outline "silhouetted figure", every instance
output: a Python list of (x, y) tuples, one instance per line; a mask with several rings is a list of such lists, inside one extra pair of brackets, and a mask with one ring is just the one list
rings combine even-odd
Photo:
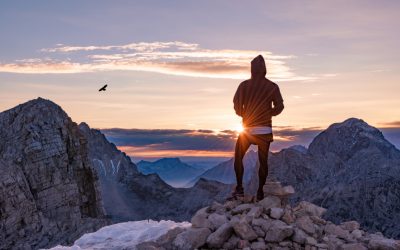
[(102, 91), (106, 91), (106, 89), (108, 85), (107, 84), (105, 85), (101, 88), (100, 87), (99, 92)]
[(270, 144), (273, 140), (272, 129), (272, 117), (281, 113), (284, 108), (283, 101), (278, 85), (271, 81), (265, 78), (267, 72), (264, 59), (260, 54), (251, 61), (251, 79), (245, 81), (240, 84), (235, 94), (233, 101), (236, 114), (242, 117), (244, 130), (238, 137), (235, 150), (235, 160), (234, 165), (237, 183), (237, 185), (232, 195), (233, 198), (242, 197), (244, 193), (242, 182), (244, 169), (243, 166), (243, 158), (250, 145), (254, 144), (258, 146), (258, 155), (260, 164), (258, 176), (259, 176), (259, 184), (257, 194), (257, 199), (260, 200), (264, 197), (263, 189), (268, 173), (268, 155)]

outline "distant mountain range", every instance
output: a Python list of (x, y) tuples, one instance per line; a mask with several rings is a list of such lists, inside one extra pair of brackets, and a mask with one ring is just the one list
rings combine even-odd
[(155, 173), (159, 175), (165, 182), (172, 186), (177, 187), (184, 187), (188, 182), (190, 180), (198, 176), (204, 172), (203, 170), (195, 168), (183, 162), (178, 158), (163, 158), (153, 162), (143, 161), (143, 160), (137, 163), (138, 170), (142, 173), (148, 175), (146, 174), (151, 174)]
[[(230, 160), (223, 162), (212, 168), (206, 171), (202, 174), (187, 182), (186, 187), (190, 187), (194, 185), (201, 178), (218, 181), (227, 184), (232, 184), (236, 183), (234, 168), (233, 169), (234, 159), (230, 159)], [(249, 150), (244, 158), (244, 164), (245, 168), (244, 175), (244, 182), (246, 183), (250, 181), (253, 172), (255, 171), (256, 163), (258, 160), (258, 153), (254, 151)]]

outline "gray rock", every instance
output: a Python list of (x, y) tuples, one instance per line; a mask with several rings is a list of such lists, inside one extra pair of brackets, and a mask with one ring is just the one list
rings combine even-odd
[(303, 230), (296, 228), (294, 228), (294, 233), (292, 239), (293, 241), (298, 243), (300, 244), (304, 244), (306, 240), (306, 239), (308, 236)]
[(213, 226), (209, 220), (207, 219), (209, 215), (207, 212), (208, 207), (204, 207), (196, 212), (196, 214), (192, 217), (191, 221), (192, 227), (197, 228), (213, 228)]
[(285, 208), (284, 213), (281, 219), (283, 221), (288, 224), (291, 224), (295, 222), (295, 218), (296, 219), (294, 214), (291, 208), (289, 207), (290, 208)]
[(391, 250), (400, 249), (400, 241), (396, 240), (379, 237), (372, 236), (372, 237), (369, 242), (368, 247), (369, 249), (378, 250)]
[(237, 237), (237, 236), (233, 234), (228, 240), (228, 241), (224, 243), (223, 248), (224, 249), (236, 249), (238, 244), (240, 240), (241, 239)]
[(360, 230), (357, 229), (353, 231), (352, 230), (351, 235), (356, 239), (358, 239), (362, 237), (363, 236), (363, 232)]
[(234, 208), (231, 210), (232, 214), (243, 214), (241, 213), (246, 212), (253, 208), (256, 205), (249, 203), (245, 203), (240, 205), (239, 205)]
[(248, 240), (244, 240), (242, 239), (238, 241), (237, 247), (240, 249), (250, 249), (251, 244), (250, 243)]
[(255, 232), (256, 233), (258, 237), (264, 238), (265, 236), (265, 234), (264, 230), (260, 227), (259, 226), (255, 226), (253, 225), (252, 227)]
[(146, 241), (148, 242), (143, 242), (138, 244), (137, 246), (136, 244), (136, 250), (164, 250), (165, 248), (160, 247), (156, 242), (152, 241)]
[(295, 223), (297, 227), (301, 229), (305, 232), (311, 235), (315, 233), (316, 231), (315, 226), (309, 216), (303, 216), (299, 218), (298, 218)]
[(210, 208), (210, 210), (219, 214), (223, 214), (226, 210), (224, 206), (221, 203), (214, 201), (209, 208)]
[(278, 220), (274, 221), (273, 220), (272, 224), (269, 229), (266, 233), (265, 240), (267, 242), (280, 242), (289, 237), (292, 236), (293, 232), (294, 231), (292, 226), (289, 226), (283, 222)]
[(344, 222), (339, 225), (345, 230), (351, 231), (356, 230), (358, 230), (360, 228), (360, 224), (356, 221), (346, 221), (348, 222)]
[(268, 232), (268, 231), (273, 224), (273, 220), (269, 219), (265, 220), (267, 219), (258, 218), (257, 219), (253, 219), (252, 221), (252, 225), (255, 226), (261, 227), (264, 231), (264, 232)]
[(253, 240), (257, 238), (257, 235), (252, 228), (248, 223), (244, 221), (241, 221), (233, 224), (233, 228), (235, 232), (241, 239), (245, 240), (249, 240), (249, 241)]
[(305, 244), (315, 246), (317, 245), (317, 240), (312, 237), (308, 237), (310, 236), (306, 237), (305, 242)]
[(328, 234), (334, 235), (339, 238), (346, 240), (350, 239), (350, 235), (349, 232), (341, 228), (340, 226), (329, 223), (329, 224), (326, 225), (324, 229), (325, 233)]
[(343, 250), (367, 250), (367, 246), (366, 248), (362, 243), (352, 243), (348, 244), (343, 244), (340, 249)]
[(264, 200), (259, 201), (259, 203), (266, 211), (271, 208), (276, 207), (281, 207), (281, 201), (278, 197), (274, 196), (268, 196), (263, 199)]
[(173, 240), (175, 239), (177, 235), (184, 231), (184, 229), (180, 227), (177, 227), (170, 230), (166, 233), (158, 238), (155, 242), (160, 248), (171, 249)]
[(188, 229), (181, 233), (177, 235), (175, 239), (172, 244), (174, 248), (181, 249), (193, 249), (198, 248), (206, 243), (207, 238), (211, 233), (211, 231), (207, 228), (188, 228)]
[(214, 230), (218, 228), (228, 221), (226, 215), (222, 214), (213, 213), (208, 216), (208, 220), (211, 224), (212, 225), (212, 229)]
[(259, 206), (255, 206), (254, 208), (253, 206), (247, 214), (247, 215), (252, 217), (255, 218), (261, 217), (259, 216), (263, 213), (264, 209), (264, 208)]
[(276, 208), (274, 207), (270, 209), (270, 217), (272, 217), (274, 219), (280, 219), (283, 215), (284, 214), (284, 210), (281, 208)]
[(302, 201), (293, 209), (296, 216), (297, 217), (305, 216), (306, 215), (311, 216), (315, 216), (322, 217), (322, 216), (326, 211), (326, 209), (315, 205), (309, 202), (306, 201)]
[(259, 241), (251, 243), (251, 249), (258, 250), (263, 250), (267, 249), (267, 247), (265, 243), (265, 242), (262, 241)]
[(214, 248), (221, 248), (225, 242), (226, 241), (231, 237), (233, 230), (233, 229), (230, 223), (224, 223), (224, 224), (220, 226), (217, 230), (209, 235), (206, 242), (209, 247)]
[(314, 246), (316, 246), (318, 250), (328, 249), (328, 245), (324, 243), (319, 243)]

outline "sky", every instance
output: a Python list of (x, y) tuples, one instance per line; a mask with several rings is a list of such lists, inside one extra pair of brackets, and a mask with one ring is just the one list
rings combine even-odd
[[(267, 77), (278, 84), (284, 99), (285, 111), (273, 120), (275, 134), (274, 151), (295, 144), (308, 145), (314, 136), (331, 124), (352, 117), (360, 118), (384, 131), (385, 135), (399, 148), (400, 106), (400, 60), (399, 1), (372, 1), (366, 0), (344, 1), (238, 1), (234, 0), (208, 1), (103, 1), (99, 0), (77, 1), (36, 1), (2, 0), (0, 6), (0, 112), (40, 96), (60, 105), (76, 122), (87, 122), (91, 127), (102, 129), (107, 137), (132, 156), (137, 158), (178, 156), (197, 157), (231, 157), (240, 120), (233, 110), (232, 98), (239, 83), (250, 76), (249, 68), (251, 59), (260, 54), (266, 58)], [(105, 84), (109, 84), (106, 93), (96, 91)]]

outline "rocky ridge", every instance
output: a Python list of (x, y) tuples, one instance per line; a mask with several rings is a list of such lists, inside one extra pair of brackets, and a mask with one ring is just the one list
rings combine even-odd
[(259, 250), (270, 249), (316, 249), (336, 249), (353, 250), (372, 249), (391, 250), (400, 249), (400, 241), (386, 238), (380, 233), (371, 234), (360, 228), (360, 224), (355, 221), (346, 221), (338, 225), (321, 218), (327, 209), (315, 205), (306, 201), (302, 201), (293, 207), (285, 203), (285, 197), (293, 193), (293, 188), (289, 187), (283, 188), (279, 185), (269, 185), (267, 190), (272, 191), (267, 197), (260, 201), (252, 203), (245, 199), (241, 200), (228, 201), (223, 204), (215, 202), (211, 205), (198, 210), (191, 220), (192, 226), (188, 228), (175, 228), (154, 241), (144, 242), (135, 247), (140, 250), (159, 249), (255, 249)]
[(39, 98), (0, 113), (0, 242), (0, 249), (36, 249), (62, 243), (67, 244), (71, 243), (82, 234), (94, 231), (110, 222), (105, 217), (98, 185), (97, 176), (88, 157), (87, 142), (77, 127), (60, 107), (50, 101)]

